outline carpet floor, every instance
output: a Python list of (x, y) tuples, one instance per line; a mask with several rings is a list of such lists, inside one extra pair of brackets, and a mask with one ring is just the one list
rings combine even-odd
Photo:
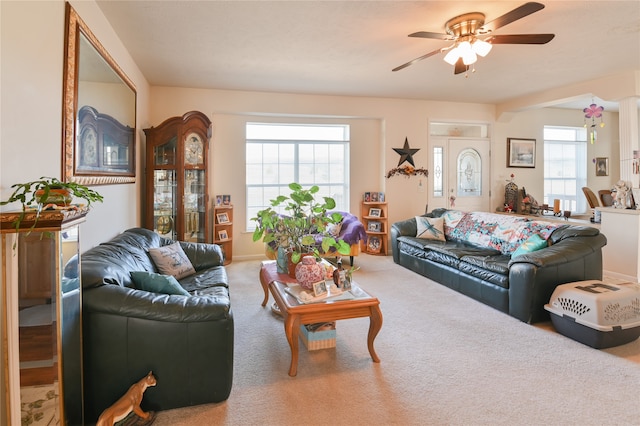
[(309, 352), (301, 345), (297, 377), (288, 377), (290, 353), (284, 333), (282, 320), (271, 312), (272, 297), (266, 307), (261, 306), (263, 295), (258, 279), (260, 261), (234, 261), (228, 268), (235, 325), (234, 383), (229, 399), (224, 402), (158, 412), (154, 425), (525, 425), (640, 425), (640, 340), (606, 350), (596, 350), (558, 334), (549, 323), (528, 325), (394, 264), (391, 257), (362, 255), (354, 262), (362, 268), (353, 275), (358, 284), (380, 299), (384, 323), (374, 344), (381, 363), (372, 362), (366, 344), (368, 318), (337, 321), (337, 347)]

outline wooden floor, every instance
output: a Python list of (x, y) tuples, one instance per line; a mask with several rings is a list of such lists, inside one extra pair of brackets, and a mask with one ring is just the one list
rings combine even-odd
[[(32, 363), (36, 363), (39, 361), (53, 361), (57, 352), (55, 346), (56, 342), (55, 329), (54, 325), (40, 325), (42, 326), (19, 327), (19, 342), (20, 360), (21, 364)], [(20, 380), (21, 386), (29, 386), (53, 383), (57, 378), (57, 362), (50, 366), (36, 366), (32, 368), (20, 368)]]

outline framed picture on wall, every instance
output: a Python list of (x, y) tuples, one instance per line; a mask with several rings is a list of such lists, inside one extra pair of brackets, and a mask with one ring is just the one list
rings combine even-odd
[(609, 170), (608, 157), (598, 157), (595, 159), (596, 171), (596, 176), (608, 176), (609, 174)]
[(507, 138), (507, 167), (535, 168), (536, 143), (536, 139)]

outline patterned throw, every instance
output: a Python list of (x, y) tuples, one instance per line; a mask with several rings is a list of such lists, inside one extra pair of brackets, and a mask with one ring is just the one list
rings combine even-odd
[(464, 213), (451, 233), (451, 239), (465, 241), (478, 246), (494, 248), (502, 253), (511, 255), (521, 244), (535, 234), (539, 235), (542, 239), (547, 240), (553, 231), (561, 226), (554, 223), (507, 215), (481, 212)]

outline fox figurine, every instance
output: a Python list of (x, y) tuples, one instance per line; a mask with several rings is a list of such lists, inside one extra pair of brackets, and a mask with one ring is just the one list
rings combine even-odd
[(125, 418), (132, 411), (141, 418), (146, 420), (150, 417), (150, 412), (145, 412), (141, 409), (140, 405), (142, 401), (145, 390), (149, 387), (156, 385), (156, 379), (151, 370), (145, 377), (131, 386), (126, 393), (111, 406), (104, 410), (97, 421), (96, 426), (112, 426), (117, 422)]

